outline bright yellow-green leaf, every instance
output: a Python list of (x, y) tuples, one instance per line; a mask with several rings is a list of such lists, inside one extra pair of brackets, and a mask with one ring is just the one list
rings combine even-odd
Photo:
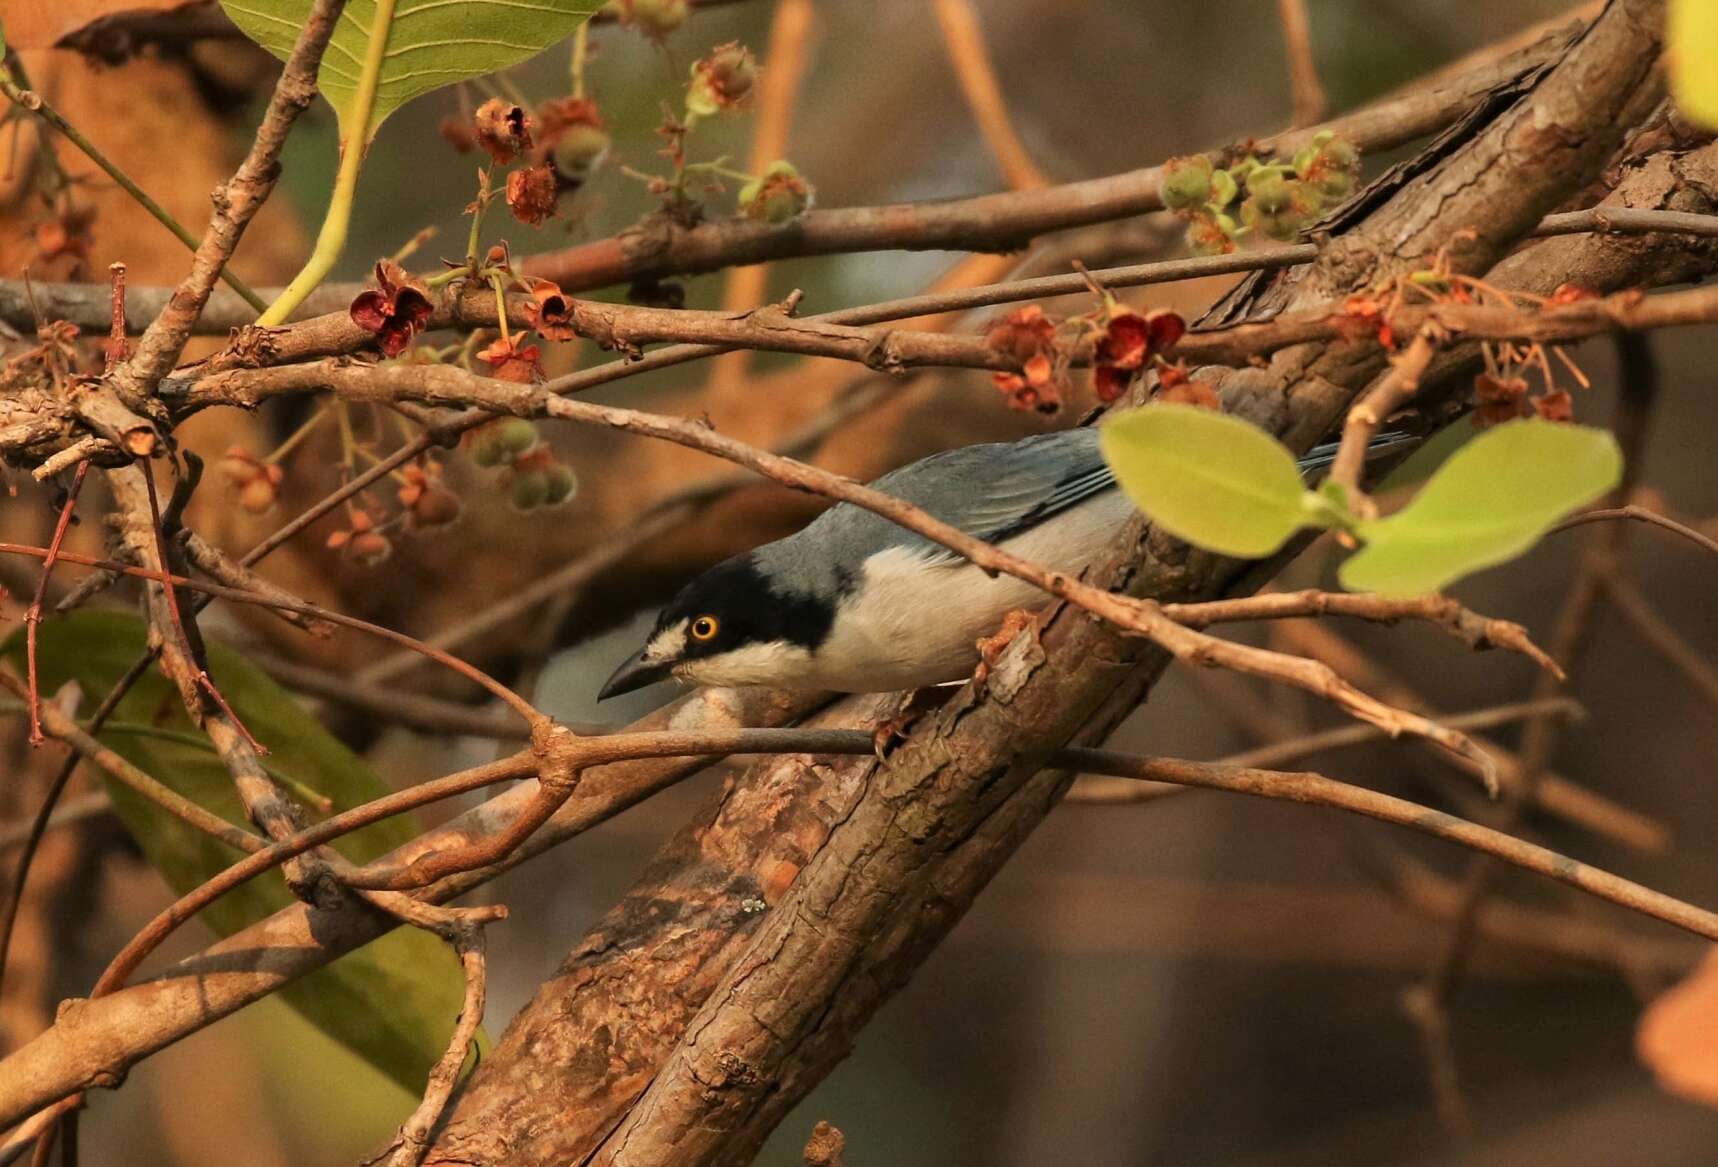
[[(604, 0), (396, 0), (383, 58), (374, 107), (368, 119), (367, 142), (387, 116), (413, 98), (457, 82), (505, 68), (534, 55), (565, 38), (601, 6)], [(344, 124), (349, 122), (375, 21), (376, 0), (349, 0), (324, 55), (317, 85)], [(222, 7), (245, 34), (282, 60), (287, 58), (311, 11), (311, 0), (221, 0)]]
[(1434, 591), (1467, 574), (1514, 558), (1530, 547), (1563, 516), (1611, 490), (1621, 478), (1622, 454), (1608, 430), (1528, 419), (1506, 423), (1479, 435), (1452, 455), (1408, 506), (1393, 516), (1360, 524), (1356, 530), (1367, 545), (1342, 565), (1339, 577), (1346, 588), (1395, 595), (1414, 595)]
[(1672, 92), (1679, 110), (1685, 118), (1708, 129), (1718, 130), (1718, 0), (1671, 0), (1668, 15), (1667, 44)]
[(1273, 553), (1309, 519), (1302, 503), (1304, 486), (1293, 455), (1270, 435), (1245, 421), (1210, 410), (1179, 404), (1156, 404), (1119, 414), (1100, 427), (1100, 443), (1105, 458), (1127, 496), (1161, 528), (1197, 546), (1226, 555), (1254, 558)]
[[(442, 942), (426, 933), (406, 927), (285, 988), (281, 996), (305, 1017), (416, 1094), (451, 1034), (464, 992), (458, 961)], [(211, 673), (246, 725), (267, 748), (270, 768), (331, 799), (336, 813), (392, 792), (361, 759), (338, 742), (285, 691), (236, 652), (210, 643)], [(122, 729), (100, 734), (103, 743), (182, 795), (236, 824), (249, 827), (230, 778), (202, 735), (188, 721), (176, 692), (157, 670), (149, 670), (120, 703), (113, 717)], [(84, 709), (93, 709), (145, 648), (145, 631), (139, 617), (114, 611), (86, 610), (51, 618), (40, 627), (40, 684), (50, 694), (72, 680), (82, 689)], [(118, 817), (171, 888), (181, 895), (239, 859), (242, 854), (189, 827), (123, 786), (107, 785)], [(200, 916), (220, 935), (229, 935), (293, 902), (279, 872), (270, 872), (225, 895)], [(355, 862), (367, 862), (410, 840), (420, 829), (410, 816), (399, 816), (347, 835), (335, 847)], [(0, 653), (23, 669), (21, 631), (0, 645)], [(166, 739), (123, 730), (127, 725), (175, 731)]]

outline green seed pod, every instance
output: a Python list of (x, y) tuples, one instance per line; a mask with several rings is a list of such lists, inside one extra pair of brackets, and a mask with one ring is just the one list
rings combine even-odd
[(578, 484), (576, 475), (570, 467), (564, 464), (556, 463), (543, 472), (546, 480), (545, 501), (547, 505), (559, 505), (569, 500), (576, 493)]
[(576, 124), (566, 127), (555, 141), (552, 156), (556, 170), (563, 176), (570, 179), (581, 179), (599, 166), (607, 154), (611, 143), (609, 135), (600, 127), (589, 124)]
[(473, 442), (470, 448), (470, 454), (474, 463), (480, 467), (491, 468), (498, 466), (507, 459), (508, 453), (498, 441), (486, 437)]
[(550, 491), (548, 476), (542, 471), (531, 470), (517, 474), (513, 479), (509, 488), (510, 501), (516, 509), (527, 512), (544, 504)]
[(538, 442), (538, 436), (536, 428), (532, 422), (523, 418), (511, 418), (502, 422), (496, 436), (498, 442), (506, 453), (516, 455), (529, 449)]

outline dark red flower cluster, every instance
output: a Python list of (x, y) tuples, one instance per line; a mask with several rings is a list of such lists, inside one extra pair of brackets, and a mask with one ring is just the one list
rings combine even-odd
[(490, 366), (490, 375), (495, 379), (528, 385), (542, 380), (541, 347), (535, 344), (525, 344), (519, 334), (503, 339), (498, 339), (476, 354), (478, 358)]
[(539, 226), (556, 213), (560, 184), (553, 167), (546, 163), (513, 170), (507, 177), (506, 198), (510, 211), (517, 220), (531, 226)]
[(531, 148), (534, 123), (530, 115), (522, 106), (508, 102), (500, 98), (491, 98), (476, 110), (474, 126), (476, 141), (490, 156), (496, 165), (505, 165)]
[(1528, 403), (1528, 382), (1520, 375), (1494, 375), (1490, 373), (1480, 373), (1474, 378), (1475, 406), (1474, 421), (1477, 426), (1487, 427), (1530, 415), (1532, 411)]
[(1037, 304), (1018, 308), (990, 329), (986, 342), (994, 350), (1020, 363), (1020, 373), (1000, 372), (993, 374), (993, 382), (1006, 396), (1012, 408), (1053, 414), (1060, 408), (1063, 391), (1056, 375), (1057, 362), (1054, 358), (1057, 326)]
[(407, 346), (414, 335), (426, 326), (433, 312), (433, 303), (425, 286), (408, 275), (400, 265), (390, 260), (381, 260), (375, 266), (377, 288), (358, 294), (349, 307), (350, 318), (361, 328), (376, 335), (379, 348), (385, 357), (397, 357)]
[(533, 300), (526, 310), (528, 323), (543, 339), (553, 342), (568, 342), (576, 339), (575, 322), (575, 300), (564, 293), (554, 281), (537, 278), (526, 278), (526, 288)]
[(1186, 332), (1186, 322), (1175, 312), (1163, 309), (1144, 314), (1112, 304), (1093, 353), (1093, 385), (1098, 398), (1105, 403), (1117, 400), (1153, 356), (1173, 346)]

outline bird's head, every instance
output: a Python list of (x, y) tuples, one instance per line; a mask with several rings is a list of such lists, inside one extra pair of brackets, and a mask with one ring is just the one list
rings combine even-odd
[(720, 563), (691, 582), (663, 609), (643, 647), (615, 669), (598, 694), (601, 701), (671, 677), (700, 685), (731, 686), (766, 684), (791, 687), (798, 676), (810, 668), (813, 654), (833, 624), (837, 597), (822, 597), (787, 591), (749, 554)]

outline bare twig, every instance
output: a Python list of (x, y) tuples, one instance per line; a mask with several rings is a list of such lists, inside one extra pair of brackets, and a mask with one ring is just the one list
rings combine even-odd
[[(272, 593), (253, 593), (138, 566), (63, 551), (59, 558), (63, 562), (98, 568), (156, 583), (169, 581), (176, 587), (200, 592), (215, 598), (302, 614), (323, 623), (354, 629), (425, 654), (502, 700), (531, 724), (542, 715), (510, 689), (469, 663), (435, 649), (403, 633), (303, 601)], [(16, 554), (40, 558), (46, 555), (46, 549), (0, 541), (0, 554)], [(152, 657), (144, 657), (137, 671), (146, 668)]]
[(935, 0), (933, 5), (945, 50), (968, 107), (1007, 185), (1014, 190), (1036, 189), (1050, 185), (1045, 175), (1038, 169), (1014, 127), (971, 0)]
[(1602, 508), (1577, 513), (1551, 529), (1552, 534), (1590, 523), (1617, 520), (1632, 520), (1645, 522), (1671, 532), (1714, 554), (1718, 554), (1718, 540), (1700, 531), (1640, 505), (1631, 504), (1622, 507)]
[(191, 271), (178, 287), (169, 305), (145, 330), (133, 359), (113, 375), (122, 394), (145, 396), (175, 364), (221, 271), (237, 246), (245, 228), (271, 192), (279, 172), (278, 157), (293, 123), (315, 97), (315, 80), (324, 50), (345, 5), (345, 0), (315, 0), (272, 94), (248, 153), (233, 177), (215, 193), (215, 212), (194, 254)]
[[(785, 157), (797, 99), (808, 62), (810, 43), (815, 14), (811, 0), (777, 0), (773, 11), (756, 106), (755, 122), (747, 170), (754, 175), (762, 175), (771, 164)], [(721, 305), (728, 311), (745, 311), (767, 301), (768, 270), (764, 264), (736, 267), (728, 271)], [(747, 356), (736, 354), (718, 362), (711, 372), (712, 384), (724, 384), (739, 376), (747, 366)]]
[(1691, 690), (1712, 705), (1718, 706), (1718, 671), (1694, 649), (1672, 623), (1664, 617), (1631, 579), (1619, 568), (1614, 567), (1603, 575), (1601, 585), (1606, 597), (1616, 612), (1645, 644), (1682, 676)]
[(1190, 604), (1167, 604), (1161, 609), (1167, 617), (1192, 628), (1205, 628), (1213, 624), (1258, 619), (1279, 619), (1329, 615), (1337, 615), (1388, 623), (1412, 618), (1431, 622), (1477, 651), (1500, 647), (1521, 654), (1558, 679), (1563, 675), (1559, 665), (1533, 643), (1525, 627), (1513, 622), (1480, 616), (1447, 596), (1435, 595), (1397, 599), (1368, 594), (1329, 592), (1313, 589), (1292, 592), (1269, 592), (1249, 597)]
[[(175, 792), (99, 742), (51, 701), (41, 707), (43, 726), (49, 735), (60, 740), (119, 782), (199, 831), (242, 851), (254, 851), (262, 847), (262, 840), (204, 809)], [(22, 699), (27, 697), (27, 684), (8, 667), (0, 666), (0, 687)]]
[(1282, 26), (1291, 82), (1292, 101), (1291, 124), (1298, 127), (1315, 123), (1323, 117), (1326, 109), (1326, 97), (1318, 75), (1305, 0), (1278, 0), (1279, 19)]
[(29, 692), (29, 741), (33, 746), (43, 743), (40, 714), (41, 699), (37, 667), (38, 628), (43, 617), (43, 608), (53, 567), (58, 557), (89, 467), (88, 461), (81, 461), (78, 465), (60, 512), (42, 567), (37, 589), (25, 616), (27, 676)]
[(478, 916), (481, 912), (491, 919), (504, 917), (505, 908), (466, 909), (457, 925), (447, 927), (448, 939), (459, 959), (465, 981), (464, 1000), (446, 1050), (431, 1071), (421, 1102), (397, 1132), (387, 1167), (417, 1167), (426, 1150), (435, 1127), (452, 1094), (484, 1014), (487, 978), (486, 973), (484, 919)]
[[(1323, 752), (1387, 739), (1386, 733), (1374, 726), (1356, 723), (1259, 746), (1220, 758), (1213, 764), (1258, 768), (1277, 768)], [(1585, 714), (1579, 703), (1567, 698), (1553, 698), (1543, 701), (1529, 701), (1440, 716), (1439, 722), (1455, 730), (1481, 730), (1516, 722), (1530, 717), (1552, 715), (1578, 719)], [(1185, 789), (1177, 786), (1149, 787), (1132, 781), (1096, 776), (1082, 776), (1063, 799), (1066, 804), (1111, 806), (1146, 802)]]

